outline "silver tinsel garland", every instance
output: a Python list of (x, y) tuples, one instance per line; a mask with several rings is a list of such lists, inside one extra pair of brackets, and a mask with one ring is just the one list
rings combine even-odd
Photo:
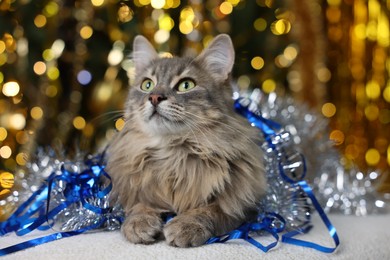
[(389, 212), (390, 197), (389, 194), (381, 194), (377, 192), (377, 187), (382, 181), (381, 177), (383, 176), (379, 170), (373, 170), (364, 174), (355, 167), (348, 169), (343, 165), (343, 157), (333, 144), (329, 139), (329, 121), (321, 115), (311, 110), (305, 104), (299, 104), (290, 97), (284, 98), (279, 97), (274, 93), (266, 95), (257, 89), (252, 92), (245, 95), (253, 102), (252, 106), (256, 107), (260, 110), (263, 117), (270, 119), (282, 125), (291, 135), (291, 140), (296, 150), (304, 155), (306, 159), (308, 173), (306, 178), (313, 187), (315, 191), (316, 195), (326, 212), (340, 213), (348, 215), (352, 215), (363, 216), (368, 214), (383, 213)]
[[(101, 160), (100, 154), (94, 157), (83, 154), (79, 154), (71, 159), (67, 158), (62, 154), (57, 153), (51, 148), (45, 149), (39, 148), (34, 159), (27, 163), (25, 169), (21, 169), (16, 172), (16, 180), (15, 187), (19, 187), (19, 190), (12, 193), (3, 203), (14, 207), (19, 206), (24, 202), (28, 200), (32, 194), (39, 190), (42, 185), (47, 185), (51, 175), (62, 176), (66, 173), (70, 173), (71, 176), (79, 175), (91, 167), (88, 161)], [(120, 228), (121, 222), (119, 221), (125, 217), (120, 205), (113, 205), (109, 200), (109, 194), (103, 197), (99, 198), (95, 193), (90, 196), (86, 196), (86, 202), (93, 207), (104, 209), (110, 209), (107, 213), (101, 214), (89, 209), (84, 206), (81, 200), (77, 199), (67, 207), (60, 211), (54, 218), (54, 222), (51, 228), (56, 231), (71, 231), (83, 229), (99, 223), (99, 228), (106, 230), (114, 230)], [(74, 192), (75, 187), (68, 187), (73, 184), (59, 178), (53, 182), (49, 202), (45, 198), (42, 204), (38, 198), (29, 205), (40, 205), (41, 209), (37, 212), (38, 216), (43, 215), (69, 200), (69, 196), (64, 193), (69, 192)], [(95, 188), (103, 189), (105, 182), (102, 175), (99, 179), (101, 183), (94, 184)], [(46, 196), (43, 191), (41, 196)], [(74, 194), (75, 198), (80, 195)]]

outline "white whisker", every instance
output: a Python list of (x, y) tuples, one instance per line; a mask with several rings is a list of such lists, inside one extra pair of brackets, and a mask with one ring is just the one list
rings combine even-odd
[[(125, 110), (113, 110), (115, 111), (110, 111), (102, 114), (92, 119), (92, 120), (88, 123), (95, 124), (98, 122), (100, 124), (104, 124), (114, 119), (118, 119), (124, 116)], [(106, 116), (110, 116), (109, 118), (102, 120), (104, 121), (98, 121), (100, 120)]]

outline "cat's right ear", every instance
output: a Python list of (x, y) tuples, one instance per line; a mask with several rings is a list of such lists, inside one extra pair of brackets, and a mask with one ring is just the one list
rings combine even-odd
[(144, 37), (140, 35), (136, 36), (133, 42), (133, 50), (132, 57), (135, 67), (135, 72), (137, 73), (143, 70), (154, 60), (158, 58), (158, 55), (156, 51), (150, 42)]

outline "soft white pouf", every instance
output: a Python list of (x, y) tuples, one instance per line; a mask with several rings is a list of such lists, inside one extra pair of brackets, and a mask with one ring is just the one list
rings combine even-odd
[[(119, 231), (107, 232), (98, 232), (80, 235), (52, 242), (12, 254), (1, 258), (5, 260), (14, 259), (40, 259), (58, 260), (63, 259), (75, 260), (102, 259), (114, 260), (121, 259), (202, 259), (270, 259), (274, 260), (279, 259), (366, 259), (380, 260), (385, 259), (390, 259), (390, 215), (374, 215), (366, 217), (361, 217), (338, 215), (329, 215), (330, 220), (337, 230), (341, 243), (337, 251), (332, 254), (328, 254), (302, 247), (281, 243), (266, 254), (243, 240), (236, 240), (223, 244), (206, 245), (198, 248), (181, 249), (168, 246), (163, 241), (152, 245), (137, 245), (131, 244), (124, 239)], [(334, 246), (333, 241), (329, 236), (320, 219), (315, 215), (313, 219), (314, 228), (309, 234), (298, 237), (330, 247)], [(18, 237), (13, 234), (0, 238), (0, 248), (18, 243), (39, 236), (46, 234), (37, 230), (32, 233), (23, 237)]]

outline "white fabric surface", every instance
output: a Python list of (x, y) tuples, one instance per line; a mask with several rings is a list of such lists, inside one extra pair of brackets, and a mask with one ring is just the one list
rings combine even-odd
[[(323, 253), (312, 249), (281, 243), (277, 247), (266, 253), (246, 242), (241, 240), (236, 240), (223, 244), (217, 244), (207, 245), (196, 248), (181, 249), (168, 246), (164, 241), (151, 245), (137, 245), (131, 244), (125, 240), (119, 231), (90, 233), (62, 239), (12, 254), (1, 258), (5, 260), (18, 259), (41, 259), (72, 260), (81, 259), (86, 260), (91, 259), (108, 259), (112, 260), (121, 259), (221, 259), (308, 259), (371, 259), (375, 260), (390, 259), (390, 215), (374, 215), (366, 217), (361, 217), (338, 215), (330, 215), (330, 220), (337, 230), (341, 243), (337, 251), (332, 254)], [(298, 237), (332, 248), (333, 242), (318, 216), (314, 216), (313, 220), (314, 228), (310, 233)], [(12, 234), (0, 238), (0, 249), (35, 237), (42, 237), (45, 233), (38, 231), (20, 238)], [(263, 237), (260, 241), (268, 240)]]

